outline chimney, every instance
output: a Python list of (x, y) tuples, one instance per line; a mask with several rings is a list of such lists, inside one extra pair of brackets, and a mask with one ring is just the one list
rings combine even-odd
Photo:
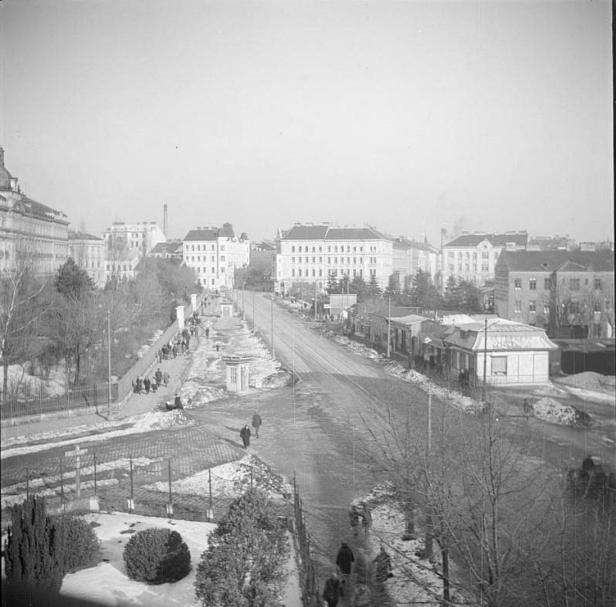
[(11, 177), (10, 180), (10, 190), (14, 192), (17, 192), (18, 190), (18, 181), (17, 177)]
[(166, 203), (164, 203), (163, 208), (163, 232), (166, 238), (168, 238), (168, 208)]

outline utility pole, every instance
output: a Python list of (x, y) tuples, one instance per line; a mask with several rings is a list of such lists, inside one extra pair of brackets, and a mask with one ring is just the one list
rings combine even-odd
[(110, 312), (108, 308), (107, 313), (107, 327), (108, 349), (108, 397), (108, 418), (110, 417), (111, 403), (111, 342), (110, 319)]
[(272, 293), (271, 304), (271, 342), (272, 354), (272, 358), (275, 358), (274, 339), (274, 296)]
[(487, 316), (484, 320), (484, 334), (483, 367), (483, 375), (482, 398), (482, 402), (485, 402), (486, 396), (486, 385), (487, 363), (487, 331), (488, 323)]
[(390, 355), (390, 327), (391, 323), (390, 319), (391, 315), (391, 297), (389, 294), (388, 299), (388, 308), (387, 329), (387, 356), (389, 359)]
[(244, 322), (245, 318), (245, 283), (244, 283), (242, 291), (242, 319)]
[(432, 395), (431, 384), (432, 383), (428, 382), (428, 410), (427, 433), (427, 455), (429, 460), (431, 453), (431, 441), (432, 409)]
[(255, 292), (253, 289), (252, 294), (252, 324), (253, 332), (255, 329)]
[(315, 323), (317, 320), (317, 283), (315, 279), (315, 284), (314, 303), (314, 317)]

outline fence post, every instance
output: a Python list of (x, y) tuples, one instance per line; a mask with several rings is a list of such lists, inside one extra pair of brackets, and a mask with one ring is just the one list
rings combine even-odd
[(171, 464), (171, 460), (169, 457), (168, 462), (168, 495), (169, 495), (167, 507), (167, 512), (168, 516), (173, 517), (172, 489), (172, 481)]
[(94, 496), (96, 499), (97, 495), (97, 457), (95, 452), (93, 455), (93, 468), (94, 488)]
[(129, 466), (130, 488), (130, 497), (128, 500), (128, 511), (131, 512), (134, 510), (134, 497), (133, 474), (133, 470), (132, 453), (129, 457)]
[(26, 471), (26, 497), (28, 500), (29, 496), (29, 491), (30, 473), (29, 468), (27, 468)]

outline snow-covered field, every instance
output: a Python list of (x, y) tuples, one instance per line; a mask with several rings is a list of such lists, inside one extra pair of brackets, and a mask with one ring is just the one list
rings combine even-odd
[[(29, 373), (30, 369), (29, 364), (16, 364), (8, 366), (8, 390), (10, 394), (14, 394), (20, 396), (32, 396), (53, 397), (65, 394), (66, 375), (61, 364), (51, 369), (47, 379), (42, 379)], [(0, 386), (3, 386), (4, 376), (4, 369), (0, 366)]]
[[(194, 588), (196, 569), (202, 553), (207, 549), (209, 535), (216, 526), (212, 523), (167, 519), (119, 513), (93, 513), (85, 516), (86, 520), (97, 523), (94, 529), (101, 542), (103, 562), (94, 567), (65, 576), (61, 590), (62, 595), (93, 601), (105, 606), (188, 607), (200, 605), (195, 597)], [(177, 582), (150, 586), (144, 583), (131, 580), (126, 576), (122, 553), (133, 532), (152, 527), (160, 527), (172, 529), (180, 533), (190, 550), (192, 568), (188, 576)]]

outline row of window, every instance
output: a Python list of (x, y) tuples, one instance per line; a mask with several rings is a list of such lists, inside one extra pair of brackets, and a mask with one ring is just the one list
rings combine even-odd
[[(528, 303), (528, 311), (532, 313), (536, 313), (537, 309), (537, 305), (535, 300), (530, 300)], [(514, 300), (514, 313), (522, 313), (522, 304), (521, 300)], [(549, 315), (550, 307), (547, 303), (543, 307), (543, 313), (546, 317)]]
[[(206, 251), (207, 249), (207, 245), (202, 245), (198, 244), (196, 245), (192, 244), (194, 245), (186, 245), (186, 250), (195, 251), (202, 251), (200, 250)], [(222, 244), (219, 246), (220, 250), (225, 250), (225, 246), (226, 245)], [(215, 250), (217, 245), (213, 244), (210, 247), (211, 250)]]
[[(478, 272), (478, 267), (476, 264), (472, 267), (467, 264), (465, 267), (465, 270), (463, 270), (463, 265), (459, 263), (457, 269), (458, 273), (466, 272), (468, 274), (472, 272), (474, 273)], [(481, 264), (481, 272), (489, 272), (489, 264)], [(449, 272), (454, 274), (455, 268), (454, 264), (449, 264)]]
[[(205, 267), (196, 267), (192, 268), (198, 273), (196, 274), (203, 274), (207, 273), (207, 267), (203, 266)], [(214, 274), (216, 273), (216, 269), (215, 267), (211, 267), (211, 273)], [(222, 267), (220, 269), (220, 274), (225, 273), (225, 269), (226, 268)]]
[[(199, 256), (186, 256), (186, 261), (187, 261), (196, 262), (194, 261), (201, 262), (202, 260), (202, 256), (198, 255)], [(211, 261), (213, 264), (216, 260), (216, 256), (212, 255), (211, 257)], [(222, 255), (220, 257), (220, 261), (223, 262), (225, 261), (225, 257), (226, 256)], [(207, 256), (203, 255), (203, 262), (207, 262)]]
[[(463, 253), (459, 251), (457, 253), (453, 251), (448, 251), (448, 259), (452, 260), (457, 257), (459, 263), (461, 263), (462, 259), (466, 259), (467, 263), (471, 258), (475, 263), (477, 260), (477, 252), (468, 253), (468, 251)], [(488, 261), (490, 256), (488, 251), (483, 251), (481, 255), (482, 259)], [(497, 250), (493, 255), (495, 263), (499, 254)]]
[[(575, 291), (580, 290), (581, 286), (581, 278), (570, 278), (568, 282), (569, 288), (570, 290)], [(529, 290), (537, 290), (537, 280), (534, 278), (530, 278), (528, 286)], [(552, 286), (552, 278), (544, 278), (544, 290), (550, 290)], [(602, 281), (598, 278), (594, 278), (594, 290), (601, 290), (602, 286)], [(522, 279), (514, 279), (514, 288), (519, 291), (522, 287)], [(589, 284), (589, 279), (585, 277), (584, 283), (587, 287)]]
[[(351, 250), (354, 252), (364, 252), (364, 246), (354, 246), (346, 245), (346, 252), (351, 252)], [(337, 253), (340, 252), (345, 252), (345, 247), (342, 245), (339, 246), (335, 245), (333, 247), (333, 252)], [(296, 252), (301, 253), (302, 251), (302, 246), (300, 245), (296, 246), (292, 245), (291, 248), (291, 252), (294, 253)], [(322, 253), (323, 247), (319, 246), (312, 246), (310, 250), (314, 253), (317, 252)], [(369, 252), (377, 252), (377, 246), (371, 246), (368, 248)], [(304, 246), (303, 249), (304, 252), (308, 253), (310, 248), (309, 246)], [(330, 253), (332, 252), (332, 246), (327, 246), (327, 252)]]
[[(339, 258), (341, 265), (345, 263), (345, 257), (333, 257), (333, 264), (338, 264)], [(303, 257), (297, 257), (297, 263), (310, 263), (310, 257), (301, 258)], [(369, 264), (377, 264), (377, 258), (375, 257), (369, 257)], [(352, 261), (353, 265), (358, 265), (358, 258), (353, 256)], [(346, 260), (346, 264), (351, 265), (351, 258), (347, 256)], [(360, 256), (359, 260), (359, 264), (364, 264), (364, 258)], [(327, 257), (327, 263), (330, 264), (332, 263), (332, 257)], [(291, 257), (291, 263), (296, 263), (296, 257)], [(312, 263), (317, 263), (317, 258), (312, 256)], [(320, 257), (318, 259), (318, 263), (322, 263), (324, 258)]]

